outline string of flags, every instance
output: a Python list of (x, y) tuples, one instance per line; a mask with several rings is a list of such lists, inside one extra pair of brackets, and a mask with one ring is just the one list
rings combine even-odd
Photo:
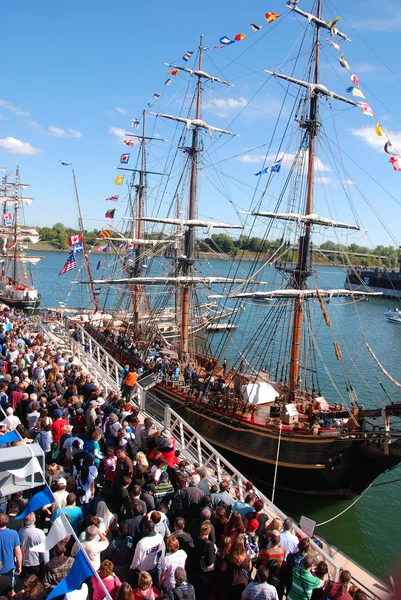
[[(346, 88), (346, 92), (357, 98), (364, 100), (358, 103), (364, 115), (374, 117), (376, 116), (372, 108), (366, 100), (366, 96), (360, 87), (360, 82), (359, 78), (356, 74), (352, 73), (350, 77), (353, 85)], [(378, 136), (383, 136), (387, 138), (387, 141), (384, 146), (384, 152), (391, 155), (390, 161), (395, 171), (401, 171), (400, 153), (395, 149), (390, 140), (389, 136), (383, 128), (380, 123), (376, 123), (375, 132)], [(340, 65), (347, 70), (351, 70), (350, 64), (348, 62), (345, 58), (340, 45), (327, 37), (326, 40), (330, 45), (340, 52), (339, 61)], [(331, 26), (331, 33), (334, 37), (336, 33), (336, 25), (341, 17), (337, 17), (328, 24)]]
[[(215, 49), (220, 49), (241, 41), (247, 37), (246, 33), (239, 32), (241, 33), (236, 34), (233, 39), (232, 39), (227, 36), (223, 36), (219, 39), (220, 44), (213, 47)], [(274, 21), (279, 18), (279, 14), (275, 12), (265, 12), (265, 18), (268, 24), (272, 23)], [(258, 32), (264, 27), (255, 23), (251, 23), (250, 26), (253, 32)]]

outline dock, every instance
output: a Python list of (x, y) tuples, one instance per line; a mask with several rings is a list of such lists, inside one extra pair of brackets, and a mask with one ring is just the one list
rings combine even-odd
[[(166, 404), (162, 403), (152, 392), (152, 387), (158, 382), (157, 375), (150, 375), (139, 381), (139, 406), (142, 419), (149, 416), (162, 428), (169, 429), (176, 440), (177, 446), (183, 458), (191, 463), (204, 466), (207, 470), (210, 484), (218, 484), (225, 479), (232, 481), (232, 494), (235, 499), (244, 500), (247, 478), (228, 461), (206, 440), (201, 436), (179, 415)], [(98, 385), (105, 389), (120, 392), (122, 380), (122, 366), (96, 342), (81, 325), (75, 323), (75, 334), (73, 339), (66, 322), (51, 322), (38, 325), (39, 330), (60, 349), (72, 353), (87, 372), (91, 373)], [(338, 580), (340, 571), (346, 569), (351, 571), (353, 582), (371, 598), (382, 600), (388, 600), (393, 596), (390, 588), (383, 582), (347, 556), (339, 549), (322, 540), (324, 545), (323, 550), (311, 540), (313, 557), (317, 561), (324, 560), (328, 564), (331, 578)], [(278, 517), (283, 520), (288, 516), (270, 501), (268, 497), (255, 487), (256, 494), (264, 501), (266, 513), (272, 518)], [(299, 536), (304, 537), (305, 533), (296, 524), (295, 531)]]

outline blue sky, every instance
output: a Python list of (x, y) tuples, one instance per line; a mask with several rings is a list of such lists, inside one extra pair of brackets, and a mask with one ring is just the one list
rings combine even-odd
[[(205, 147), (212, 143), (213, 153), (204, 153), (205, 168), (201, 176), (200, 215), (237, 223), (238, 217), (225, 196), (229, 196), (235, 205), (246, 210), (256, 182), (254, 174), (262, 167), (267, 148), (253, 149), (270, 142), (283, 96), (283, 87), (263, 73), (263, 69), (276, 69), (302, 33), (307, 22), (288, 13), (284, 0), (233, 4), (229, 1), (194, 3), (127, 3), (120, 5), (97, 1), (56, 3), (45, 0), (35, 4), (25, 0), (3, 6), (2, 61), (3, 89), (0, 102), (0, 165), (12, 170), (19, 163), (23, 180), (29, 183), (36, 203), (26, 210), (26, 223), (44, 226), (60, 221), (75, 227), (77, 218), (70, 173), (57, 160), (74, 163), (87, 228), (103, 227), (105, 210), (113, 206), (104, 199), (119, 192), (122, 200), (126, 192), (113, 185), (120, 154), (125, 151), (120, 131), (130, 131), (130, 119), (139, 116), (154, 92), (165, 92), (153, 109), (179, 115), (188, 78), (181, 73), (167, 89), (164, 84), (167, 68), (163, 62), (179, 60), (186, 51), (196, 49), (200, 33), (204, 33), (204, 46), (214, 46), (222, 35), (248, 34), (246, 39), (225, 49), (205, 53), (205, 69), (235, 82), (235, 88), (205, 85), (205, 120), (220, 127), (232, 129), (242, 136), (226, 142), (204, 136)], [(377, 117), (363, 116), (359, 108), (348, 110), (333, 104), (337, 129), (331, 126), (331, 109), (326, 105), (322, 114), (330, 140), (363, 167), (364, 171), (342, 154), (347, 170), (340, 185), (335, 182), (335, 172), (325, 140), (317, 146), (320, 160), (316, 187), (317, 209), (325, 215), (328, 209), (343, 220), (356, 220), (343, 189), (350, 193), (361, 222), (370, 234), (358, 233), (345, 239), (366, 245), (398, 242), (401, 207), (389, 194), (399, 200), (401, 174), (394, 171), (382, 149), (384, 141), (373, 133), (378, 120), (401, 150), (401, 120), (398, 97), (401, 92), (401, 64), (398, 50), (401, 21), (397, 0), (371, 0), (324, 2), (326, 17), (342, 16), (341, 26), (353, 43), (339, 41), (353, 72), (359, 76), (366, 98)], [(338, 66), (338, 52), (324, 42), (322, 56), (322, 81), (342, 95), (350, 84), (350, 72)], [(268, 197), (277, 197), (285, 176), (283, 168), (262, 204), (265, 210), (273, 209)], [(175, 128), (158, 120), (155, 129), (150, 115), (150, 129), (171, 140)], [(356, 190), (355, 181), (389, 226), (392, 236), (378, 222), (378, 218)], [(167, 149), (155, 149), (148, 163), (160, 171)], [(267, 26), (263, 15), (269, 10), (287, 16)], [(252, 34), (250, 22), (266, 25), (260, 32)], [(312, 10), (311, 0), (301, 0), (299, 8)], [(277, 131), (282, 131), (289, 113), (284, 112)], [(271, 156), (278, 150), (278, 142), (271, 145)], [(292, 62), (281, 69), (288, 73)], [(117, 214), (124, 214), (119, 202)]]

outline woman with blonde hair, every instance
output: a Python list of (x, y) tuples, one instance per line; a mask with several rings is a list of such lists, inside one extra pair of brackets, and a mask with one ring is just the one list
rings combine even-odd
[[(109, 560), (104, 560), (101, 564), (98, 573), (101, 579), (103, 584), (106, 588), (110, 595), (110, 596), (114, 597), (117, 593), (122, 584), (118, 577), (114, 573), (114, 567), (113, 563)], [(94, 574), (91, 578), (91, 581), (93, 589), (93, 596), (92, 600), (103, 600), (105, 596), (105, 593), (103, 588), (98, 580)]]
[(160, 594), (159, 590), (153, 586), (153, 581), (151, 575), (145, 571), (141, 571), (138, 578), (138, 588), (133, 590), (133, 600), (142, 600), (147, 599), (152, 600), (156, 600)]
[(149, 463), (146, 456), (144, 452), (140, 451), (141, 452), (137, 452), (136, 457), (137, 464), (142, 466), (145, 467), (146, 471), (149, 467)]

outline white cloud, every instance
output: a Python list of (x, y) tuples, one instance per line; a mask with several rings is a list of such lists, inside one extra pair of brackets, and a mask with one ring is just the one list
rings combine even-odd
[(27, 142), (23, 142), (13, 137), (9, 136), (0, 140), (0, 147), (8, 153), (17, 154), (29, 155), (33, 155), (43, 152)]
[(324, 176), (320, 177), (317, 177), (313, 180), (317, 183), (326, 184), (328, 184), (332, 182), (331, 178)]
[(223, 117), (227, 117), (231, 112), (245, 107), (248, 103), (245, 97), (236, 98), (230, 97), (228, 98), (211, 98), (209, 103), (205, 107), (205, 109), (213, 110)]
[(81, 138), (83, 134), (79, 131), (74, 129), (70, 129), (66, 130), (62, 128), (52, 125), (50, 126), (49, 126), (47, 131), (49, 135), (51, 135), (56, 137), (60, 137)]
[[(241, 162), (257, 164), (264, 165), (262, 164), (268, 165), (272, 163), (276, 160), (276, 155), (273, 154), (266, 157), (263, 155), (256, 155), (246, 154), (241, 156), (237, 157), (237, 160)], [(291, 153), (284, 153), (279, 155), (279, 159), (282, 158), (282, 166), (285, 168), (290, 168), (292, 165), (295, 158), (295, 154)], [(331, 168), (327, 165), (319, 158), (315, 156), (315, 170), (321, 172), (330, 172)]]
[(123, 115), (127, 115), (128, 113), (129, 112), (125, 109), (121, 107), (117, 106), (116, 105), (115, 109), (117, 112)]
[(397, 31), (401, 29), (401, 15), (395, 12), (393, 16), (389, 16), (384, 19), (382, 14), (375, 19), (360, 20), (353, 24), (354, 28), (369, 30), (375, 32), (392, 32)]
[(358, 64), (353, 67), (353, 72), (360, 74), (361, 73), (368, 73), (373, 71), (377, 69), (377, 66), (367, 62), (363, 62), (359, 64)]
[(342, 181), (343, 184), (348, 185), (356, 185), (355, 181), (351, 179), (346, 179)]
[(41, 129), (41, 126), (36, 121), (32, 120), (26, 120), (25, 123), (31, 127), (37, 129)]
[[(386, 138), (381, 136), (377, 135), (374, 127), (363, 127), (359, 128), (351, 129), (351, 133), (355, 136), (360, 138), (367, 144), (373, 148), (379, 151), (383, 151), (383, 148), (386, 142)], [(401, 152), (401, 131), (395, 131), (385, 130), (394, 147), (399, 149)]]
[(121, 140), (122, 139), (126, 137), (125, 130), (121, 128), (117, 127), (110, 127), (109, 130), (109, 134), (111, 134), (115, 136)]
[(0, 106), (14, 113), (19, 116), (29, 116), (30, 113), (19, 107), (14, 105), (8, 101), (4, 100), (5, 99), (0, 99)]

